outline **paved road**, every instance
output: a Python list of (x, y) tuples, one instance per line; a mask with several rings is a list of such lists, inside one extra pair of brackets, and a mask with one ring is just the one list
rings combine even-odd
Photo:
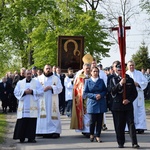
[[(7, 117), (9, 124), (8, 133), (6, 136), (6, 142), (2, 145), (0, 145), (1, 146), (0, 150), (105, 150), (103, 149), (109, 150), (113, 150), (120, 149), (117, 146), (113, 123), (112, 119), (112, 115), (109, 111), (106, 115), (106, 119), (108, 130), (106, 131), (102, 131), (101, 138), (103, 141), (102, 143), (92, 142), (90, 142), (88, 138), (84, 137), (82, 134), (69, 129), (70, 119), (65, 116), (61, 116), (62, 126), (62, 133), (60, 138), (58, 139), (47, 139), (39, 137), (36, 138), (37, 142), (37, 143), (30, 144), (32, 143), (22, 143), (24, 144), (19, 143), (19, 140), (16, 141), (12, 139), (12, 136), (16, 119), (16, 115), (15, 113), (6, 115), (9, 117)], [(143, 134), (139, 134), (137, 135), (140, 147), (140, 149), (150, 150), (150, 116), (147, 117), (147, 122), (148, 130)], [(129, 135), (130, 134), (126, 134), (126, 139), (125, 148), (123, 149), (131, 150), (131, 141)]]

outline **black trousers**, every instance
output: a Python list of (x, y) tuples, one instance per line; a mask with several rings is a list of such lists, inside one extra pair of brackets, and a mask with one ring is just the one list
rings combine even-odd
[(124, 145), (125, 141), (125, 127), (127, 122), (127, 124), (129, 129), (129, 133), (132, 141), (132, 144), (137, 144), (136, 129), (135, 131), (134, 119), (133, 110), (126, 110), (124, 111), (113, 111), (112, 115), (113, 113), (114, 124), (116, 135), (117, 141), (119, 145), (122, 144), (120, 145)]
[(94, 135), (95, 128), (96, 126), (96, 137), (100, 137), (102, 126), (103, 117), (103, 113), (97, 113), (95, 114), (93, 113), (88, 115), (90, 115), (90, 135)]
[(17, 111), (17, 107), (18, 103), (17, 105), (17, 100), (15, 96), (13, 95), (15, 94), (11, 94), (9, 98), (9, 111), (12, 112), (12, 111), (15, 112)]
[(65, 110), (65, 103), (66, 105), (64, 93), (60, 93), (59, 96), (59, 110), (62, 115), (64, 114)]
[(35, 139), (36, 131), (36, 123), (37, 119), (35, 118), (20, 118), (22, 119), (17, 119), (17, 121), (15, 127), (13, 138), (14, 139), (23, 139), (27, 138), (32, 140)]

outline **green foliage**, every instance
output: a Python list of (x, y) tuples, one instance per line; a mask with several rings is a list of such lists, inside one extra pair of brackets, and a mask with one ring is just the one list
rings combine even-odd
[[(86, 1), (82, 0), (75, 0), (71, 1), (57, 0), (25, 0), (9, 1), (3, 0), (2, 8), (2, 12), (0, 15), (0, 24), (1, 28), (0, 33), (0, 47), (2, 50), (2, 54), (0, 54), (0, 58), (5, 59), (6, 64), (0, 59), (0, 64), (5, 68), (12, 69), (13, 71), (17, 67), (31, 67), (33, 64), (41, 68), (46, 64), (49, 63), (53, 65), (57, 63), (57, 38), (61, 35), (80, 36), (80, 35), (85, 37), (85, 53), (89, 52), (95, 56), (99, 59), (103, 56), (108, 56), (109, 48), (110, 44), (107, 40), (107, 34), (102, 30), (101, 23), (102, 18), (103, 20), (103, 15), (93, 10), (88, 11), (84, 11), (83, 7)], [(6, 51), (6, 42), (7, 44), (7, 54)], [(4, 72), (8, 69), (3, 69)]]
[(147, 111), (150, 111), (150, 100), (145, 100), (145, 107)]
[(100, 22), (103, 18), (103, 16), (95, 11), (90, 11), (84, 12), (77, 1), (75, 1), (66, 5), (66, 3), (60, 3), (60, 0), (55, 2), (55, 7), (58, 9), (52, 9), (51, 11), (51, 15), (47, 15), (47, 13), (43, 13), (38, 16), (37, 25), (36, 29), (31, 33), (30, 37), (32, 41), (32, 45), (34, 48), (34, 61), (35, 65), (40, 67), (44, 65), (46, 61), (48, 63), (49, 63), (53, 65), (57, 63), (57, 39), (59, 35), (78, 36), (80, 35), (85, 37), (85, 53), (89, 52), (93, 55), (98, 57), (100, 59), (101, 56), (108, 56), (109, 48), (110, 44), (107, 40), (107, 34), (103, 31), (101, 25), (100, 27)]
[(147, 11), (148, 14), (150, 14), (150, 1), (148, 0), (140, 0), (140, 4), (142, 9)]
[(4, 142), (4, 138), (7, 130), (5, 129), (7, 128), (6, 115), (2, 114), (0, 114), (0, 144)]
[(142, 68), (145, 69), (150, 68), (150, 60), (148, 51), (148, 47), (144, 45), (146, 44), (143, 42), (136, 54), (132, 55), (132, 59), (133, 59), (136, 65), (136, 69), (141, 70)]

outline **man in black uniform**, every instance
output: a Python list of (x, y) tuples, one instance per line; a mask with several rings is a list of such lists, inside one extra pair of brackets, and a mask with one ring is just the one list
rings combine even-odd
[[(137, 140), (135, 127), (134, 123), (133, 106), (133, 102), (137, 96), (137, 94), (136, 87), (135, 87), (133, 79), (126, 75), (126, 78), (121, 78), (121, 65), (117, 65), (116, 68), (116, 70), (112, 78), (110, 79), (109, 84), (110, 91), (112, 95), (113, 100), (112, 103), (112, 111), (115, 129), (118, 146), (119, 148), (123, 148), (124, 147), (125, 139), (125, 130), (126, 122), (129, 128), (129, 132), (132, 142), (132, 147), (134, 148), (138, 148), (140, 147), (138, 144)], [(123, 98), (123, 91), (124, 93), (123, 86), (125, 85), (126, 90), (125, 94), (125, 98)]]

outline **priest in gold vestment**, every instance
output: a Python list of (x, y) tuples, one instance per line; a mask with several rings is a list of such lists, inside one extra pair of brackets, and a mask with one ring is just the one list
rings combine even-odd
[(93, 59), (91, 55), (90, 54), (86, 54), (83, 58), (84, 65), (83, 63), (83, 69), (77, 72), (74, 82), (73, 95), (73, 100), (72, 115), (70, 127), (72, 129), (76, 129), (76, 131), (82, 132), (84, 134), (89, 134), (89, 117), (86, 111), (86, 99), (83, 98), (83, 91), (85, 80), (89, 78), (90, 76), (91, 63)]

